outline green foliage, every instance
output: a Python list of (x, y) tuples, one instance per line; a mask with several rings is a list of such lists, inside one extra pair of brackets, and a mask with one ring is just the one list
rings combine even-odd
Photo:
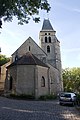
[(68, 91), (71, 92), (69, 91), (74, 92), (80, 93), (80, 68), (73, 68), (69, 69), (71, 68), (67, 68), (62, 71), (63, 81), (64, 91)]
[(1, 66), (10, 61), (10, 58), (8, 58), (4, 55), (0, 55), (0, 66)]
[[(34, 100), (35, 98), (35, 96), (34, 95), (24, 94), (17, 95), (15, 94), (11, 94), (7, 96), (8, 98), (19, 99), (30, 100)], [(40, 96), (37, 100), (53, 100), (57, 98), (57, 96), (55, 95), (50, 94), (52, 95), (44, 95)]]
[[(76, 94), (77, 96), (77, 101), (76, 101), (78, 106), (80, 106), (80, 94)], [(80, 111), (80, 108), (79, 109)]]
[(50, 94), (52, 95), (43, 95), (39, 97), (39, 100), (53, 100), (57, 98), (57, 96), (55, 95)]
[[(40, 17), (37, 15), (39, 15), (39, 11), (42, 10), (46, 10), (47, 12), (50, 11), (50, 6), (47, 0), (0, 0), (0, 18), (3, 18), (4, 21), (11, 21), (13, 20), (13, 16), (18, 17), (16, 18), (20, 21), (18, 22), (19, 24), (28, 23), (31, 17), (32, 17), (32, 18), (35, 22), (39, 22), (40, 21)], [(0, 20), (0, 28), (2, 24), (2, 20)]]
[(24, 94), (18, 95), (14, 94), (10, 94), (9, 98), (10, 97), (11, 98), (18, 99), (22, 99), (29, 100), (27, 99), (31, 100), (29, 99), (35, 99), (34, 95), (28, 95)]

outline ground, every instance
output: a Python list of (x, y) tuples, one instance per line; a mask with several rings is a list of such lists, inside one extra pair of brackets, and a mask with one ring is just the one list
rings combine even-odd
[(76, 109), (75, 107), (67, 106), (60, 106), (57, 100), (51, 101), (33, 101), (19, 100), (15, 100), (2, 97), (0, 97), (0, 120), (80, 120), (80, 114)]

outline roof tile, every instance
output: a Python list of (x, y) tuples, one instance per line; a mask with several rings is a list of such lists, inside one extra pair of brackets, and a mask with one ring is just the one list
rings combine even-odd
[(23, 57), (18, 58), (18, 60), (17, 60), (7, 67), (9, 67), (17, 65), (38, 65), (46, 67), (48, 67), (48, 66), (36, 57), (30, 52), (27, 52), (27, 53), (22, 56)]

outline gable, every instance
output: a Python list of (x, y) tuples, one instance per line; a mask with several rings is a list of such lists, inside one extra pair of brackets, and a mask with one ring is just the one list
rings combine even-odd
[(12, 54), (13, 61), (16, 61), (14, 60), (16, 56), (20, 57), (27, 53), (28, 52), (30, 52), (40, 59), (40, 57), (46, 57), (47, 55), (36, 43), (30, 36), (16, 51)]

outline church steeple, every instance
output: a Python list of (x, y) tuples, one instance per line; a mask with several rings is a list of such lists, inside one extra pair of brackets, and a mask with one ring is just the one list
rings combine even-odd
[(39, 35), (40, 42), (40, 46), (43, 50), (44, 51), (46, 52), (47, 56), (47, 62), (51, 65), (58, 69), (61, 69), (60, 63), (61, 64), (60, 49), (60, 44), (59, 46), (60, 43), (55, 34), (56, 32), (53, 28), (49, 20), (50, 19), (44, 19), (43, 23), (42, 28)]
[(54, 31), (54, 30), (49, 20), (50, 19), (44, 19), (42, 29), (41, 31), (47, 31), (45, 30), (50, 31)]

